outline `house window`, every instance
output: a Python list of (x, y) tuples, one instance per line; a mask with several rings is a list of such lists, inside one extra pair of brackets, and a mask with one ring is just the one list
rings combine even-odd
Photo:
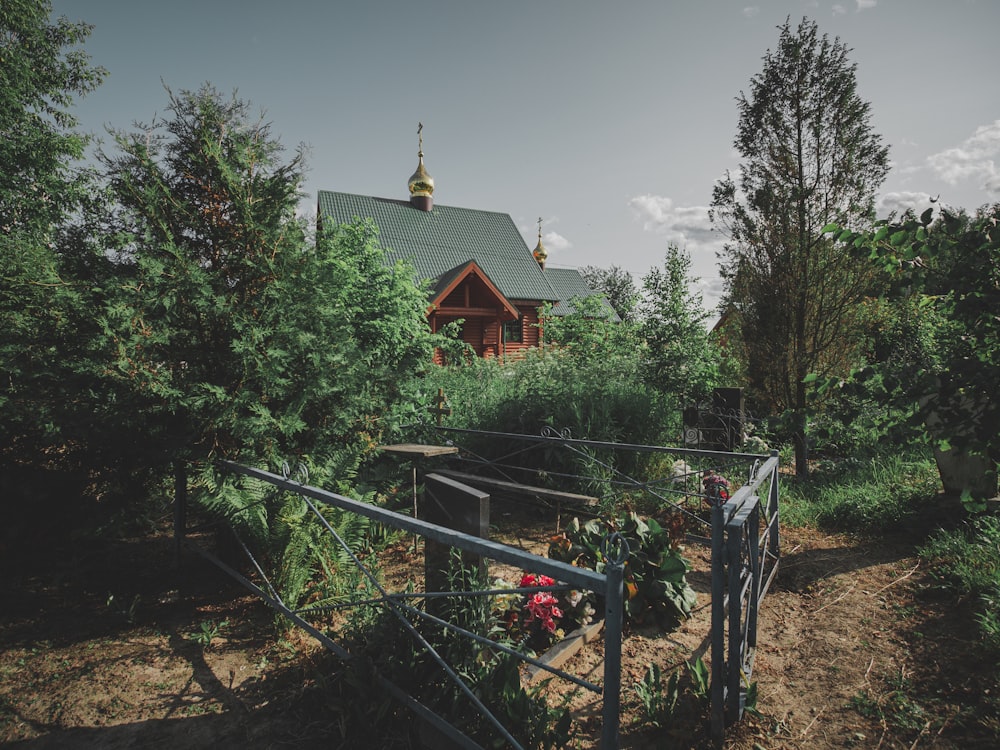
[(503, 340), (507, 343), (523, 343), (523, 320), (520, 316), (518, 319), (504, 323)]

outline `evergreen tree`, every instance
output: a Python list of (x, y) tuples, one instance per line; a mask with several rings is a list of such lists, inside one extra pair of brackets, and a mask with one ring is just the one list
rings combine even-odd
[(712, 222), (729, 235), (720, 263), (726, 290), (724, 300), (737, 330), (734, 343), (744, 356), (751, 392), (758, 405), (775, 412), (787, 411), (793, 416), (797, 474), (807, 473), (806, 413), (807, 405), (806, 375), (815, 374), (824, 377), (849, 367), (856, 341), (858, 302), (873, 289), (873, 269), (857, 262), (820, 231), (829, 222), (856, 228), (873, 218), (874, 194), (888, 173), (888, 150), (871, 128), (870, 106), (857, 93), (856, 66), (848, 61), (848, 48), (839, 40), (819, 35), (816, 24), (805, 19), (794, 30), (788, 21), (781, 27), (777, 49), (765, 53), (763, 71), (751, 79), (749, 93), (738, 96), (739, 120), (735, 146), (742, 158), (738, 181), (727, 175), (713, 190)]
[(118, 155), (106, 157), (110, 185), (119, 205), (111, 221), (124, 241), (118, 249), (121, 292), (103, 320), (115, 343), (111, 372), (121, 391), (117, 412), (134, 416), (122, 434), (144, 437), (136, 461), (154, 466), (177, 458), (237, 457), (271, 464), (302, 456), (333, 473), (351, 472), (359, 455), (379, 439), (384, 415), (396, 402), (399, 383), (431, 357), (431, 341), (424, 317), (425, 299), (405, 269), (386, 268), (374, 226), (329, 227), (312, 243), (296, 211), (302, 179), (301, 152), (286, 161), (267, 124), (251, 116), (249, 103), (206, 88), (169, 96), (168, 116), (135, 133), (117, 133)]
[(691, 289), (696, 280), (690, 276), (691, 259), (687, 252), (671, 243), (667, 250), (662, 268), (654, 267), (643, 279), (644, 296), (639, 306), (640, 336), (647, 345), (645, 365), (646, 379), (660, 390), (677, 397), (680, 403), (705, 398), (718, 382), (718, 352), (710, 340), (705, 325), (707, 316), (701, 295)]

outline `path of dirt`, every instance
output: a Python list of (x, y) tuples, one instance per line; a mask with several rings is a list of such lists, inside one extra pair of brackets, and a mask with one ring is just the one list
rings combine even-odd
[[(0, 590), (0, 743), (17, 748), (232, 748), (329, 747), (330, 716), (314, 689), (320, 656), (310, 639), (293, 634), (276, 640), (269, 611), (198, 558), (188, 557), (179, 571), (172, 568), (170, 539), (163, 534), (113, 543), (80, 542), (8, 555)], [(993, 748), (1000, 744), (1000, 722), (976, 712), (996, 680), (979, 660), (967, 613), (955, 611), (955, 601), (932, 594), (929, 577), (905, 540), (860, 540), (786, 528), (780, 572), (761, 612), (760, 641), (754, 676), (759, 688), (758, 717), (750, 716), (728, 735), (727, 746), (735, 748), (903, 748)], [(649, 730), (632, 687), (655, 660), (667, 674), (706, 651), (708, 596), (705, 551), (688, 549), (696, 570), (690, 577), (700, 596), (697, 615), (672, 633), (636, 628), (624, 642), (622, 747), (704, 748), (703, 715), (682, 715), (667, 729)], [(575, 746), (588, 748), (599, 733), (600, 705), (577, 697), (581, 734)], [(600, 640), (585, 649), (572, 664), (574, 673), (601, 677)]]

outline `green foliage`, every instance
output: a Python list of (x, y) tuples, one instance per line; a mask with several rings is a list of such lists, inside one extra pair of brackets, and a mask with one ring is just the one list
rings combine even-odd
[(225, 620), (221, 621), (205, 620), (200, 623), (198, 630), (194, 631), (190, 634), (190, 639), (206, 650), (210, 648), (214, 639), (220, 636), (222, 631), (229, 623)]
[[(679, 427), (680, 412), (674, 403), (641, 380), (635, 349), (618, 348), (606, 356), (591, 356), (571, 347), (551, 347), (528, 352), (523, 360), (501, 364), (494, 361), (475, 360), (460, 368), (434, 368), (420, 384), (423, 394), (418, 400), (428, 404), (439, 387), (443, 389), (454, 412), (447, 422), (449, 426), (537, 435), (546, 424), (569, 432), (573, 437), (596, 440), (654, 444), (669, 442)], [(575, 453), (557, 449), (522, 453), (518, 458), (523, 468), (538, 474), (531, 481), (544, 481), (545, 476), (562, 473), (592, 477), (575, 489), (602, 496), (610, 491), (606, 482), (609, 466), (627, 473), (643, 471), (655, 457), (651, 454), (599, 452)], [(468, 446), (483, 455), (504, 455), (513, 445), (493, 439)], [(560, 489), (569, 489), (564, 481)]]
[[(292, 609), (343, 602), (356, 588), (360, 575), (350, 555), (367, 548), (372, 522), (361, 516), (326, 505), (317, 505), (325, 524), (311, 511), (301, 497), (261, 482), (218, 472), (206, 465), (192, 484), (204, 488), (200, 505), (213, 516), (223, 519), (262, 564), (269, 579), (287, 606)], [(334, 477), (318, 474), (309, 481), (328, 486), (367, 502), (374, 502), (374, 494), (362, 495), (338, 483)], [(288, 624), (279, 617), (275, 620), (279, 627)], [(325, 527), (333, 528), (343, 545)]]
[(644, 296), (639, 306), (639, 334), (646, 347), (642, 366), (645, 379), (660, 391), (671, 394), (683, 404), (706, 399), (719, 383), (719, 369), (720, 353), (705, 328), (707, 313), (703, 308), (701, 295), (690, 290), (696, 280), (690, 277), (691, 255), (674, 245), (669, 245), (662, 269), (654, 267), (643, 279)]
[(635, 685), (635, 691), (641, 702), (646, 720), (649, 724), (655, 727), (663, 727), (668, 725), (676, 708), (680, 694), (679, 683), (680, 673), (676, 670), (670, 675), (664, 687), (660, 667), (654, 662), (649, 665), (643, 679)]
[(918, 218), (908, 214), (898, 221), (882, 220), (869, 232), (851, 232), (833, 224), (823, 228), (858, 255), (865, 255), (892, 280), (892, 292), (934, 322), (933, 341), (934, 357), (918, 362), (909, 378), (899, 383), (901, 396), (920, 403), (920, 414), (932, 440), (946, 439), (954, 448), (1000, 460), (1000, 440), (995, 426), (1000, 422), (1000, 403), (994, 395), (1000, 391), (1000, 376), (995, 365), (1000, 359), (1000, 325), (994, 312), (1000, 304), (1000, 232), (997, 228), (1000, 210), (1000, 204), (980, 209), (974, 216), (943, 211), (937, 220), (930, 208)]
[[(17, 0), (0, 6), (0, 201), (0, 353), (4, 374), (0, 387), (0, 460), (5, 468), (13, 461), (19, 473), (31, 468), (79, 471), (79, 453), (92, 447), (83, 432), (92, 417), (86, 399), (101, 368), (93, 352), (93, 311), (101, 303), (92, 279), (78, 274), (77, 260), (68, 252), (66, 234), (70, 221), (94, 191), (90, 174), (79, 166), (88, 138), (74, 131), (76, 121), (69, 111), (74, 101), (96, 88), (107, 71), (93, 66), (80, 47), (92, 27), (62, 18), (50, 22), (51, 4), (45, 0)], [(6, 477), (0, 487), (0, 496), (11, 497), (18, 488), (8, 488)]]
[(689, 675), (692, 681), (692, 689), (695, 696), (702, 701), (707, 701), (710, 696), (711, 677), (708, 667), (701, 657), (697, 657), (693, 662), (688, 662), (687, 665)]
[(160, 462), (175, 457), (202, 459), (222, 456), (279, 465), (282, 459), (308, 456), (312, 465), (342, 477), (350, 475), (361, 456), (377, 442), (400, 395), (399, 383), (429, 360), (433, 344), (424, 319), (425, 300), (404, 268), (386, 268), (375, 228), (369, 224), (327, 227), (312, 244), (295, 214), (302, 177), (301, 153), (285, 163), (267, 125), (249, 116), (249, 104), (206, 87), (197, 92), (169, 93), (169, 115), (140, 132), (115, 136), (121, 155), (105, 159), (118, 208), (112, 219), (121, 241), (117, 271), (118, 294), (101, 319), (115, 348), (109, 373), (120, 393), (116, 409), (130, 414), (121, 438), (143, 445), (136, 462)]
[[(417, 646), (415, 638), (394, 615), (384, 609), (365, 608), (351, 628), (353, 663), (351, 706), (355, 714), (344, 726), (344, 737), (370, 745), (387, 746), (389, 733), (399, 732), (399, 723), (393, 726), (381, 718), (393, 707), (380, 695), (375, 673), (398, 685), (484, 747), (504, 747), (504, 740), (429, 656)], [(504, 726), (524, 747), (565, 747), (573, 736), (569, 709), (549, 706), (538, 688), (524, 689), (519, 672), (520, 661), (515, 656), (491, 650), (454, 631), (428, 625), (416, 615), (408, 620), (461, 677)], [(491, 596), (466, 596), (449, 603), (447, 621), (479, 635), (496, 638), (504, 632)], [(472, 590), (486, 588), (478, 570), (455, 567), (450, 574), (457, 580), (472, 583)], [(412, 720), (401, 725), (412, 726)]]
[(983, 639), (993, 658), (1000, 659), (1000, 562), (1000, 518), (993, 516), (983, 516), (970, 521), (958, 529), (938, 532), (921, 550), (921, 557), (932, 565), (929, 570), (940, 586), (973, 603)]
[(674, 523), (670, 528), (663, 527), (654, 518), (643, 519), (633, 512), (620, 517), (589, 521), (582, 526), (577, 518), (571, 522), (561, 536), (553, 540), (548, 552), (551, 558), (603, 572), (609, 562), (603, 546), (609, 534), (618, 532), (627, 544), (629, 551), (624, 574), (626, 620), (640, 623), (650, 614), (664, 625), (689, 617), (697, 597), (685, 578), (690, 566), (681, 553), (680, 542), (683, 537), (683, 525)]
[(782, 519), (794, 525), (813, 525), (833, 531), (875, 532), (896, 529), (919, 514), (935, 498), (938, 479), (936, 468), (929, 457), (918, 455), (909, 456), (892, 454), (865, 459), (847, 459), (826, 465), (808, 480), (782, 484)]
[(605, 299), (615, 310), (624, 323), (635, 323), (635, 313), (640, 297), (631, 274), (618, 266), (614, 265), (607, 269), (591, 266), (584, 266), (578, 271), (591, 289), (604, 295)]
[(801, 476), (807, 472), (806, 417), (810, 407), (805, 377), (812, 372), (823, 378), (847, 372), (854, 365), (860, 333), (858, 304), (875, 290), (872, 270), (856, 262), (821, 231), (832, 220), (851, 227), (871, 217), (875, 193), (888, 172), (888, 150), (871, 128), (870, 105), (858, 96), (854, 64), (849, 62), (847, 45), (819, 34), (816, 24), (805, 19), (794, 29), (788, 20), (780, 29), (777, 48), (765, 54), (763, 71), (751, 79), (749, 92), (738, 97), (740, 115), (735, 146), (743, 158), (738, 182), (728, 175), (714, 188), (711, 216), (714, 225), (728, 235), (721, 270), (726, 289), (724, 300), (730, 321), (730, 348), (745, 364), (751, 399), (763, 413), (792, 412), (796, 426), (796, 471)]
[(36, 243), (51, 239), (51, 233), (76, 207), (87, 189), (85, 175), (69, 166), (82, 157), (87, 138), (73, 131), (77, 120), (68, 112), (76, 97), (85, 95), (96, 88), (106, 74), (105, 69), (92, 66), (87, 55), (78, 48), (90, 34), (91, 26), (62, 17), (50, 23), (51, 5), (47, 0), (16, 0), (3, 3), (0, 13), (0, 130), (3, 136), (0, 140), (0, 230), (5, 235), (15, 235), (17, 242)]

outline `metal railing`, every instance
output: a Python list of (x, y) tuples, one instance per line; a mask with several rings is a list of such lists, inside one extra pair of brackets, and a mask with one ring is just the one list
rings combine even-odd
[[(280, 474), (223, 461), (225, 469), (297, 495), (353, 559), (379, 596), (359, 603), (385, 605), (512, 748), (522, 747), (412, 625), (408, 617), (421, 619), (478, 641), (483, 647), (501, 650), (603, 696), (602, 748), (617, 748), (619, 727), (624, 570), (628, 547), (613, 537), (607, 540), (609, 563), (602, 574), (537, 555), (308, 485), (307, 478), (292, 479), (287, 468)], [(727, 725), (739, 720), (744, 712), (757, 643), (757, 616), (761, 602), (777, 572), (780, 553), (778, 459), (776, 451), (769, 456), (574, 439), (566, 432), (549, 428), (536, 436), (438, 427), (439, 433), (450, 438), (494, 438), (506, 444), (500, 452), (490, 458), (474, 451), (460, 450), (461, 465), (518, 482), (526, 478), (519, 460), (525, 451), (540, 445), (566, 451), (601, 469), (604, 486), (619, 490), (641, 491), (702, 523), (706, 520), (688, 505), (692, 497), (709, 507), (709, 537), (688, 536), (692, 541), (712, 545), (710, 732), (717, 743), (721, 743)], [(386, 591), (324, 518), (321, 509), (325, 504), (472, 554), (551, 577), (566, 587), (592, 591), (605, 598), (604, 659), (603, 684), (594, 684), (449, 623), (409, 603), (415, 597), (439, 596), (429, 592), (406, 595)], [(201, 547), (194, 547), (341, 658), (350, 659), (351, 655), (305, 617), (307, 610), (295, 610), (285, 604), (245, 544), (244, 551), (264, 585), (258, 585)], [(621, 451), (671, 454), (684, 464), (685, 473), (643, 481), (617, 469), (607, 454)], [(461, 747), (476, 748), (480, 745), (383, 677), (385, 689)], [(748, 479), (731, 496), (701, 487), (701, 478), (746, 470)], [(185, 483), (177, 476), (177, 536), (183, 538)], [(545, 479), (559, 481), (587, 480), (587, 476), (564, 472), (548, 472)], [(511, 591), (445, 592), (445, 596), (485, 596), (512, 593)]]
[[(496, 649), (603, 696), (601, 748), (618, 748), (621, 677), (621, 650), (623, 607), (623, 574), (628, 551), (625, 541), (615, 534), (605, 540), (609, 562), (603, 574), (543, 557), (510, 546), (457, 531), (340, 495), (291, 478), (288, 471), (278, 474), (224, 460), (219, 466), (227, 471), (263, 482), (281, 490), (299, 495), (308, 508), (351, 557), (378, 596), (355, 604), (383, 604), (482, 715), (512, 749), (523, 747), (411, 622), (409, 616), (430, 622), (474, 640), (485, 648)], [(506, 563), (550, 577), (561, 584), (543, 590), (570, 588), (593, 591), (605, 599), (604, 654), (603, 684), (595, 684), (475, 633), (463, 629), (408, 603), (415, 595), (388, 592), (325, 519), (321, 511), (323, 506), (332, 506), (399, 530), (417, 535), (481, 557)], [(186, 544), (224, 570), (273, 608), (316, 638), (322, 645), (342, 659), (351, 660), (351, 654), (306, 618), (310, 611), (289, 608), (247, 546), (240, 544), (262, 582), (260, 586), (208, 551), (190, 542)], [(460, 747), (481, 748), (475, 741), (384, 677), (376, 676), (382, 687)], [(501, 591), (459, 591), (419, 594), (415, 596), (487, 596), (519, 592), (523, 589), (505, 589)], [(183, 538), (183, 524), (174, 530)], [(177, 499), (180, 504), (185, 494), (179, 490)]]

